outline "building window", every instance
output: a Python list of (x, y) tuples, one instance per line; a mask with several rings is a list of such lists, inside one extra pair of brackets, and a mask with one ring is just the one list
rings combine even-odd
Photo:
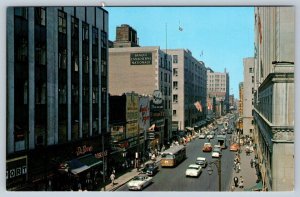
[(89, 25), (88, 24), (83, 22), (82, 25), (82, 40), (84, 41), (88, 41), (89, 37)]
[(178, 76), (178, 68), (173, 68), (173, 76)]
[(176, 89), (174, 90), (178, 89), (178, 82), (177, 81), (173, 81), (173, 89)]
[(66, 28), (67, 24), (66, 19), (66, 13), (62, 12), (64, 11), (59, 11), (58, 14), (58, 29), (60, 33), (66, 34)]
[(175, 110), (173, 110), (173, 116), (176, 116), (177, 115), (177, 111)]
[(107, 33), (103, 31), (101, 31), (101, 46), (102, 48), (106, 48), (107, 46)]
[(27, 19), (27, 8), (21, 7), (16, 7), (15, 10), (15, 15), (21, 17), (25, 19)]
[(173, 63), (178, 63), (178, 55), (173, 55)]
[(98, 45), (98, 28), (94, 27), (92, 29), (92, 44), (94, 45)]
[(66, 69), (67, 65), (67, 54), (66, 49), (61, 49), (63, 50), (59, 50), (59, 55), (58, 53), (59, 58), (58, 60), (59, 68), (64, 69)]
[(253, 73), (253, 68), (249, 68), (249, 73)]
[(164, 73), (164, 82), (167, 82), (168, 77), (167, 79), (167, 73)]
[(173, 102), (176, 102), (177, 104), (178, 100), (178, 96), (179, 95), (175, 94), (173, 96)]
[(39, 25), (45, 26), (46, 24), (46, 12), (45, 8), (35, 8), (35, 23)]
[(252, 76), (252, 83), (254, 83), (254, 76)]
[(164, 87), (164, 95), (167, 96), (168, 94), (167, 87)]

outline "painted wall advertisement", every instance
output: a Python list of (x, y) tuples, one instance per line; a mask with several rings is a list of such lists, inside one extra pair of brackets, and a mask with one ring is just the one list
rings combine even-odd
[(147, 130), (150, 126), (150, 101), (149, 97), (140, 97), (139, 100), (139, 125), (140, 133), (142, 133)]
[(146, 53), (131, 53), (130, 56), (130, 64), (133, 65), (151, 65), (152, 63), (152, 53), (146, 52), (148, 53), (144, 52)]

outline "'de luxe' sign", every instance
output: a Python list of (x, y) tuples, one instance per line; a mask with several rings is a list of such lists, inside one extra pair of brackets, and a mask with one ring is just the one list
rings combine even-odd
[(130, 55), (130, 59), (131, 65), (147, 65), (152, 64), (152, 53), (131, 53)]

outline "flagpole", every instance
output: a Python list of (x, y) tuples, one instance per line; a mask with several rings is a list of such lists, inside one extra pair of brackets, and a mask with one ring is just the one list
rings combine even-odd
[(165, 23), (165, 27), (166, 37), (166, 55), (167, 53), (167, 23)]

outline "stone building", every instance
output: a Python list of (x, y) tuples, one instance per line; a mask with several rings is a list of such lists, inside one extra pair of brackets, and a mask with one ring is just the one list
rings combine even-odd
[(249, 58), (245, 58), (243, 59), (244, 69), (244, 73), (243, 92), (243, 107), (244, 105), (243, 109), (242, 118), (243, 124), (243, 134), (246, 135), (252, 135), (253, 131), (253, 118), (252, 114), (253, 106), (254, 83), (254, 59), (255, 58), (251, 57)]
[(168, 49), (167, 52), (168, 54), (172, 55), (173, 66), (172, 83), (173, 83), (172, 90), (172, 94), (173, 98), (172, 103), (172, 126), (174, 131), (179, 130), (183, 130), (189, 127), (200, 126), (200, 123), (205, 121), (207, 112), (206, 109), (206, 82), (207, 78), (206, 74), (206, 70), (204, 62), (200, 61), (193, 57), (191, 52), (189, 50), (179, 49)]
[(253, 111), (254, 121), (254, 137), (257, 148), (256, 152), (259, 162), (260, 177), (264, 188), (273, 191), (291, 191), (295, 189), (294, 180), (295, 169), (294, 150), (294, 128), (295, 98), (294, 80), (295, 44), (295, 8), (286, 6), (288, 7), (255, 7), (255, 55), (254, 78), (254, 107)]
[[(109, 60), (110, 64), (109, 75), (109, 93), (112, 95), (121, 95), (126, 92), (131, 92), (133, 91), (140, 95), (149, 95), (153, 96), (154, 92), (161, 92), (160, 96), (160, 101), (162, 101), (163, 111), (156, 120), (151, 114), (151, 125), (155, 124), (160, 133), (159, 142), (160, 146), (168, 142), (171, 136), (172, 111), (172, 107), (171, 103), (172, 99), (172, 65), (171, 56), (167, 54), (158, 47), (131, 47), (132, 40), (122, 41), (122, 43), (129, 43), (129, 47), (117, 45), (119, 38), (114, 43), (115, 48), (109, 48)], [(130, 30), (135, 30), (127, 25), (122, 25)], [(126, 37), (117, 32), (117, 37)]]

